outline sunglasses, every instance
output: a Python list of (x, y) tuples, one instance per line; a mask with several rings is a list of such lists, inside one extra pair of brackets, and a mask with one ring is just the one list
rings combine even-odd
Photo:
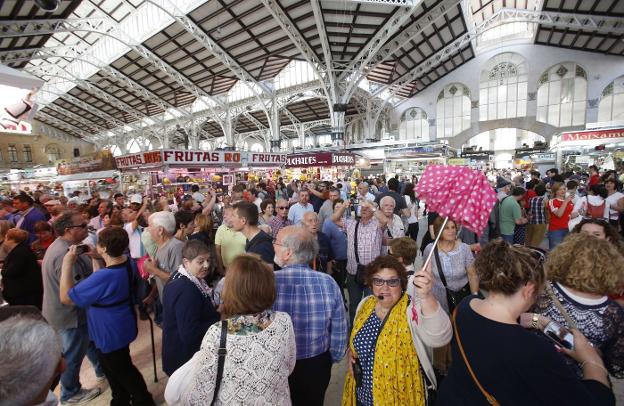
[(372, 284), (375, 286), (381, 287), (385, 284), (389, 287), (396, 287), (400, 285), (400, 280), (399, 278), (387, 279), (376, 278), (372, 278)]
[(275, 208), (278, 210), (284, 210), (288, 208), (289, 207), (283, 206), (279, 206)]

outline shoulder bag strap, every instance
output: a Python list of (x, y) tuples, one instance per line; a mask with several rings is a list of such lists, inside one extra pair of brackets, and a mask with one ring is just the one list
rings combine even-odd
[[(553, 290), (551, 283), (546, 283), (546, 290), (553, 303), (558, 310), (562, 315), (567, 323), (569, 328), (573, 329), (577, 329), (576, 323), (570, 316), (561, 303)], [(556, 282), (551, 282), (554, 283)]]
[(480, 383), (471, 367), (464, 351), (463, 345), (462, 345), (459, 332), (456, 323), (457, 307), (452, 315), (452, 319), (453, 327), (455, 334), (456, 341), (464, 362), (473, 380), (482, 394), (483, 394), (487, 401), (490, 405), (501, 406), (498, 402), (490, 393), (486, 391)]
[(437, 246), (434, 246), (434, 254), (438, 272), (441, 281), (446, 290), (447, 288), (447, 282), (443, 272), (442, 267), (441, 261), (439, 256), (439, 252)]
[(359, 259), (358, 248), (358, 234), (359, 224), (359, 220), (356, 220), (356, 223), (354, 233), (354, 252), (356, 261), (356, 265), (359, 265), (360, 261)]
[(217, 373), (214, 393), (211, 405), (212, 406), (214, 405), (217, 399), (222, 379), (223, 379), (223, 374), (225, 358), (227, 353), (226, 347), (227, 333), (227, 320), (221, 320), (221, 326), (220, 345), (218, 351), (218, 360)]

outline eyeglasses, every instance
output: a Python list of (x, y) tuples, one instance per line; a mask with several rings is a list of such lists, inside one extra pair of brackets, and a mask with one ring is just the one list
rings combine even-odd
[(82, 228), (84, 229), (88, 227), (88, 224), (86, 223), (82, 223), (84, 224), (76, 225), (72, 225), (67, 228)]
[(285, 206), (284, 206), (277, 206), (276, 209), (279, 210), (285, 210), (289, 208)]
[(387, 279), (376, 278), (372, 278), (372, 284), (375, 286), (381, 287), (385, 284), (389, 287), (396, 287), (400, 285), (400, 280), (399, 278)]

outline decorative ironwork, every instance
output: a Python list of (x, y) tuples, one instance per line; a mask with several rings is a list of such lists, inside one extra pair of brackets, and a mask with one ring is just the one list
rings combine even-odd
[(614, 82), (611, 82), (610, 84), (606, 86), (602, 93), (602, 97), (608, 96), (613, 94), (614, 88)]
[(496, 80), (501, 85), (505, 84), (507, 79), (518, 75), (518, 71), (516, 65), (512, 63), (508, 62), (501, 62), (492, 68), (489, 73), (488, 78), (490, 80)]
[(560, 65), (560, 66), (555, 72), (556, 74), (562, 78), (563, 78), (568, 71), (568, 70), (564, 65)]
[(577, 77), (581, 77), (585, 79), (587, 79), (587, 75), (585, 71), (581, 66), (577, 65), (576, 64), (576, 69), (575, 73)]

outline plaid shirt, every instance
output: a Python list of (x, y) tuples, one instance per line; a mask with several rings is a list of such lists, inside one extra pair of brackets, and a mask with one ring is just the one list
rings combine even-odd
[(530, 217), (529, 224), (545, 224), (547, 223), (546, 219), (544, 203), (544, 196), (536, 196), (529, 200), (530, 213)]
[(294, 224), (292, 221), (287, 218), (283, 219), (279, 216), (274, 216), (269, 222), (268, 224), (271, 228), (272, 237), (275, 238), (280, 230), (283, 228)]
[(333, 362), (339, 362), (345, 354), (347, 343), (347, 324), (343, 300), (339, 287), (331, 276), (312, 270), (308, 265), (290, 265), (280, 270), (275, 272), (276, 299), (272, 310), (285, 312), (290, 315), (295, 331), (297, 359), (305, 359), (317, 356), (329, 350)]
[[(382, 247), (383, 233), (378, 221), (376, 218), (372, 218), (369, 222), (365, 224), (360, 221), (358, 229), (358, 252), (359, 260), (361, 265), (366, 265), (382, 254)], [(347, 232), (347, 272), (352, 275), (356, 275), (357, 265), (355, 255), (354, 243), (356, 220), (350, 219), (345, 219), (345, 225)]]

